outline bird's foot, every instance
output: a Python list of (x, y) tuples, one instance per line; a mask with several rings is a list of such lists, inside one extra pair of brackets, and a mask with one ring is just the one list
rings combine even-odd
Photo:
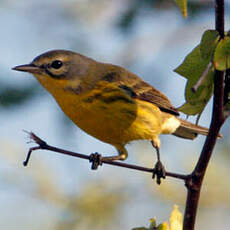
[(97, 170), (98, 166), (101, 166), (102, 164), (102, 157), (100, 153), (99, 155), (96, 151), (96, 153), (92, 153), (90, 156), (89, 162), (92, 163), (91, 168), (93, 170)]
[(166, 171), (162, 163), (160, 162), (162, 161), (157, 161), (157, 164), (156, 162), (155, 166), (153, 170), (153, 173), (152, 178), (154, 179), (156, 176), (157, 184), (159, 184), (161, 183), (161, 178), (165, 179), (166, 177)]

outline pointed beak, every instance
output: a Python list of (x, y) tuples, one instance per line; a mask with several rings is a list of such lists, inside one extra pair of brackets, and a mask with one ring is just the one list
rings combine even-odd
[(41, 73), (42, 69), (40, 67), (36, 66), (33, 64), (24, 64), (26, 65), (21, 65), (13, 67), (12, 70), (20, 71), (24, 72), (33, 73), (31, 74), (37, 73)]

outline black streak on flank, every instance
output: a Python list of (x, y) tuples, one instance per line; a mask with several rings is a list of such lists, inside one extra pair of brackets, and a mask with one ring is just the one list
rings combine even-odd
[(64, 88), (64, 91), (68, 91), (73, 93), (77, 95), (81, 94), (83, 89), (82, 88), (81, 86), (74, 87), (68, 86)]
[(122, 101), (129, 104), (134, 104), (135, 102), (130, 98), (124, 95), (107, 95), (105, 94), (103, 95), (99, 93), (97, 94), (96, 94), (92, 96), (88, 97), (84, 99), (84, 102), (88, 103), (92, 103), (97, 100), (99, 100), (105, 103), (106, 104), (114, 103), (115, 102)]
[(116, 80), (117, 74), (116, 72), (110, 72), (106, 74), (103, 78), (103, 80), (110, 82), (114, 82)]
[(127, 97), (125, 97), (121, 95), (120, 96), (118, 95), (113, 95), (115, 96), (106, 97), (102, 97), (101, 100), (106, 103), (111, 103), (119, 101), (122, 101), (126, 103), (133, 104), (134, 102), (133, 100)]
[(136, 118), (137, 114), (137, 111), (135, 110), (127, 109), (123, 108), (119, 111), (121, 112), (127, 116), (132, 120)]
[(122, 86), (118, 86), (125, 91), (129, 96), (134, 97), (136, 96), (136, 93), (132, 90), (133, 89), (125, 85), (120, 85)]
[(92, 96), (87, 97), (82, 100), (87, 103), (91, 103), (97, 99), (101, 99), (102, 97), (101, 93), (96, 93), (98, 94), (95, 94)]

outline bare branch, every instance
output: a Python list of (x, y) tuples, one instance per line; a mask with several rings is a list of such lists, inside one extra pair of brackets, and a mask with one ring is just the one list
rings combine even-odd
[[(62, 149), (52, 146), (48, 145), (47, 143), (32, 132), (29, 132), (30, 137), (38, 146), (30, 148), (27, 155), (26, 159), (23, 163), (24, 166), (27, 166), (29, 162), (31, 155), (32, 152), (38, 150), (47, 150), (63, 154), (79, 158), (89, 160), (91, 163), (92, 155), (87, 155), (74, 152)], [(111, 161), (107, 160), (102, 158), (102, 163), (120, 167), (122, 167), (135, 170), (146, 172), (153, 174), (155, 169), (153, 168), (149, 168), (131, 164), (123, 163), (125, 162)], [(188, 176), (183, 174), (179, 174), (170, 172), (166, 172), (166, 176), (170, 177), (174, 177), (174, 178), (183, 180), (187, 180)]]

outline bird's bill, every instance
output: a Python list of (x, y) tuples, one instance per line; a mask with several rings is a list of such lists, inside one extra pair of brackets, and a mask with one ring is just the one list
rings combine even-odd
[(13, 67), (12, 70), (27, 72), (32, 73), (39, 73), (41, 72), (41, 68), (38, 68), (40, 67), (33, 65), (35, 64), (24, 64), (26, 65), (21, 65)]

